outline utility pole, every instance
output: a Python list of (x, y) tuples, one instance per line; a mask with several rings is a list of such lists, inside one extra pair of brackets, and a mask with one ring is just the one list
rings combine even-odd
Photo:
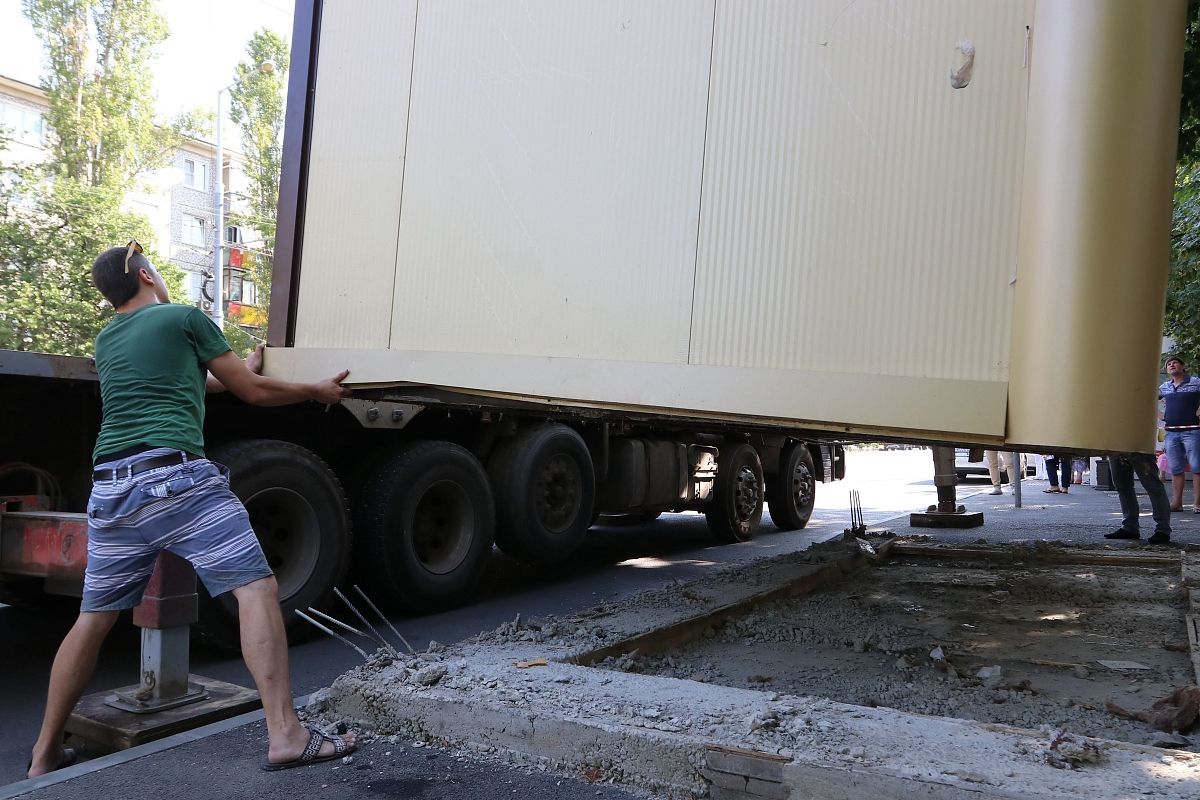
[(214, 283), (212, 318), (218, 328), (223, 330), (224, 311), (223, 294), (224, 212), (224, 196), (222, 132), (223, 123), (222, 94), (236, 85), (235, 81), (217, 92), (216, 124), (216, 151), (214, 176), (215, 196), (214, 259), (213, 269)]

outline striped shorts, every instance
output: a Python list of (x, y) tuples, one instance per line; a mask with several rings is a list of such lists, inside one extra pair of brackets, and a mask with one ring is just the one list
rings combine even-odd
[[(242, 503), (230, 489), (227, 468), (204, 458), (115, 480), (94, 482), (88, 505), (88, 555), (81, 610), (88, 611), (123, 610), (137, 606), (153, 572), (159, 551), (166, 550), (189, 560), (210, 595), (215, 596), (272, 575)], [(126, 458), (95, 465), (97, 469), (119, 468), (138, 461), (179, 452), (168, 448), (159, 448)]]

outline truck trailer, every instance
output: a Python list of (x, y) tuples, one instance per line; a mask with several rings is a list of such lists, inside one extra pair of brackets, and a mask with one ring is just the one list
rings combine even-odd
[[(1184, 0), (833, 1), (675, 0), (654, 3), (438, 0), (297, 0), (266, 359), (267, 375), (310, 382), (347, 368), (354, 397), (333, 408), (250, 409), (228, 397), (210, 398), (205, 432), (211, 458), (226, 463), (279, 578), (285, 611), (323, 604), (352, 569), (381, 599), (417, 610), (441, 609), (469, 599), (494, 545), (515, 557), (549, 565), (569, 557), (599, 516), (648, 521), (664, 511), (702, 511), (717, 542), (749, 540), (767, 508), (776, 528), (802, 529), (811, 515), (817, 483), (844, 477), (841, 441), (883, 438), (1024, 450), (1139, 451), (1152, 424), (1170, 225), (1185, 9)], [(0, 354), (0, 379), (24, 388), (0, 394), (7, 421), (32, 404), (61, 415), (59, 402), (83, 402), (51, 454), (31, 429), (6, 438), (0, 462), (26, 462), (25, 486), (0, 476), (0, 492), (64, 512), (82, 508), (98, 406), (83, 365), (23, 354)], [(1, 514), (2, 572), (63, 588), (63, 576), (10, 555), (33, 548), (29, 522)], [(200, 630), (228, 641), (233, 607), (208, 599)], [(1122, 322), (1100, 349), (1079, 332), (1115, 319)]]

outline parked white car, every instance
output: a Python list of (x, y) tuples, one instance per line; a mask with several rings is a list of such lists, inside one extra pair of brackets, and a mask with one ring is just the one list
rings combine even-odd
[[(982, 477), (987, 478), (989, 474), (986, 461), (982, 459), (982, 450), (979, 451), (981, 456), (980, 460), (971, 462), (970, 457), (971, 450), (967, 448), (955, 448), (955, 471), (959, 480), (965, 480), (969, 477)], [(1036, 468), (1031, 464), (1028, 454), (1021, 453), (1021, 466), (1027, 477), (1034, 476)], [(1001, 483), (1009, 483), (1009, 478), (1002, 458), (1000, 467), (1001, 471)]]

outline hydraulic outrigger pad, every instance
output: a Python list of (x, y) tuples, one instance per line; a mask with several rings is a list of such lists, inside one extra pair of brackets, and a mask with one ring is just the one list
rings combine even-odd
[(956, 494), (957, 477), (954, 465), (954, 448), (935, 445), (932, 449), (934, 464), (934, 482), (936, 487), (938, 504), (929, 506), (925, 512), (915, 512), (910, 515), (910, 527), (967, 528), (983, 526), (983, 512), (967, 512), (965, 506), (957, 505)]

